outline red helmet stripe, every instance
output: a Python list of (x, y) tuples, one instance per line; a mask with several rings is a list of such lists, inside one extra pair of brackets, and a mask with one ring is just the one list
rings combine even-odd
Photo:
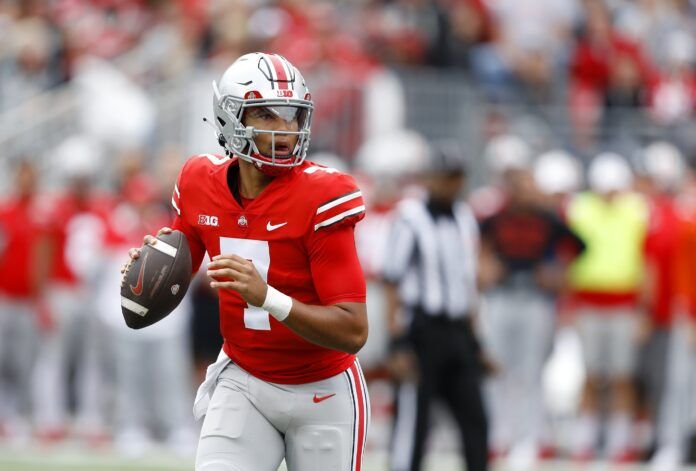
[(288, 89), (288, 80), (286, 72), (284, 67), (280, 59), (275, 55), (269, 55), (277, 76), (278, 84), (280, 89)]

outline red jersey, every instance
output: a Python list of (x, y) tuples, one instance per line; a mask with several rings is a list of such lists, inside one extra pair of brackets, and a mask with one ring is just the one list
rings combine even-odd
[(14, 298), (28, 298), (32, 296), (32, 282), (35, 252), (39, 239), (45, 232), (42, 216), (34, 200), (14, 199), (0, 203), (0, 292)]
[(84, 281), (91, 273), (87, 267), (98, 253), (106, 228), (106, 218), (112, 204), (108, 197), (94, 195), (85, 200), (81, 200), (70, 194), (56, 195), (52, 198), (49, 220), (50, 232), (54, 253), (50, 279), (55, 282), (66, 285), (76, 285)]
[(650, 223), (645, 246), (647, 259), (654, 269), (654, 286), (652, 287), (653, 297), (651, 301), (651, 313), (655, 324), (661, 327), (668, 327), (671, 323), (671, 311), (676, 289), (674, 262), (677, 258), (684, 255), (678, 252), (679, 218), (672, 197), (659, 196), (652, 198)]
[[(180, 172), (173, 196), (172, 203), (178, 215), (173, 226), (186, 234), (195, 268), (199, 266), (206, 250), (211, 258), (219, 254), (236, 254), (251, 260), (267, 283), (285, 294), (309, 305), (331, 305), (343, 302), (365, 302), (365, 283), (356, 252), (353, 231), (354, 226), (364, 215), (365, 208), (361, 193), (352, 178), (335, 170), (307, 162), (274, 179), (258, 197), (242, 205), (232, 195), (227, 181), (229, 171), (236, 171), (238, 160), (206, 154), (189, 159)], [(348, 368), (354, 361), (354, 355), (318, 346), (300, 337), (259, 307), (250, 306), (234, 290), (219, 290), (220, 304), (220, 326), (224, 341), (223, 349), (235, 363), (260, 379), (281, 384), (297, 384), (318, 381), (335, 375)]]

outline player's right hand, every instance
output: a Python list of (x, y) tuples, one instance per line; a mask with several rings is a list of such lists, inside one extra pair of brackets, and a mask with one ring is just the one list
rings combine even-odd
[[(121, 268), (121, 287), (122, 287), (127, 275), (128, 271), (134, 260), (138, 259), (142, 250), (142, 246), (138, 248), (131, 248), (128, 253), (129, 259)], [(143, 246), (146, 244), (151, 245), (155, 245), (157, 241), (157, 238), (149, 234), (144, 236), (143, 242)], [(172, 229), (168, 227), (163, 227), (157, 232), (157, 236), (165, 234), (170, 234), (172, 231)]]

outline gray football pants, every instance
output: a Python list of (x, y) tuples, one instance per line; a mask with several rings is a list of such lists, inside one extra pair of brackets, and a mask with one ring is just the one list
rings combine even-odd
[(696, 351), (689, 336), (689, 322), (684, 314), (674, 321), (667, 358), (667, 381), (659, 415), (657, 430), (658, 447), (672, 447), (684, 452), (688, 436), (696, 430)]
[(487, 293), (482, 318), (485, 343), (494, 359), (500, 367), (500, 371), (491, 381), (489, 391), (492, 416), (492, 443), (497, 446), (511, 446), (523, 440), (537, 442), (541, 439), (544, 420), (542, 388), (542, 371), (551, 349), (554, 329), (554, 303), (551, 298), (532, 288), (498, 288)]
[(35, 362), (39, 335), (36, 325), (36, 313), (31, 303), (23, 301), (0, 297), (0, 421), (16, 419), (20, 416), (27, 418), (31, 407), (30, 400), (31, 378)]
[(369, 399), (360, 367), (357, 361), (347, 370), (326, 380), (298, 385), (283, 385), (266, 382), (254, 377), (233, 363), (228, 364), (218, 378), (202, 427), (196, 460), (195, 471), (276, 471), (285, 457), (288, 471), (349, 471), (360, 470), (369, 420)]

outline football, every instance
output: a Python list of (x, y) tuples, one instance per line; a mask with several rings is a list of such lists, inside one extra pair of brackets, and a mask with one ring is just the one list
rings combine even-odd
[(182, 300), (188, 288), (192, 273), (192, 263), (190, 251), (185, 235), (179, 231), (175, 230), (168, 234), (158, 235), (156, 245), (145, 244), (142, 248), (139, 258), (133, 261), (127, 273), (121, 289), (121, 301), (122, 313), (127, 326), (134, 329), (140, 329), (156, 323), (171, 313)]

